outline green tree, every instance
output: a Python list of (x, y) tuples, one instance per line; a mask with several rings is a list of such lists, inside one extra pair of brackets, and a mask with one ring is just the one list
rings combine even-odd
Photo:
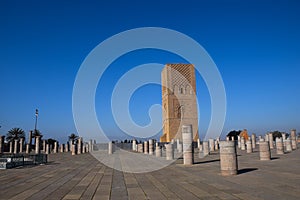
[(69, 139), (71, 142), (71, 144), (74, 144), (74, 141), (76, 143), (78, 139), (78, 136), (76, 134), (72, 133), (69, 137)]
[[(42, 134), (39, 130), (35, 129), (37, 130), (34, 130), (32, 136), (34, 139), (34, 144), (36, 144), (36, 136), (40, 136), (40, 140), (43, 136)], [(41, 146), (41, 143), (40, 144)]]
[(13, 141), (17, 139), (21, 139), (21, 138), (25, 139), (25, 131), (20, 128), (13, 128), (9, 130), (7, 134), (6, 138), (8, 142)]
[[(52, 149), (54, 149), (54, 143), (59, 141), (56, 140), (51, 138), (50, 138), (48, 139), (47, 140), (48, 145), (49, 143), (49, 147), (51, 144)], [(58, 143), (58, 145), (59, 145), (59, 144)]]
[(230, 141), (232, 136), (233, 136), (235, 140), (237, 140), (239, 135), (242, 131), (240, 130), (236, 131), (238, 130), (234, 130), (230, 131), (227, 135), (227, 137), (229, 137)]
[(34, 139), (36, 136), (40, 136), (41, 139), (43, 136), (43, 134), (38, 130), (34, 130), (32, 136)]
[(279, 131), (274, 131), (272, 132), (273, 136), (273, 139), (275, 142), (276, 138), (278, 138), (282, 137), (282, 133)]

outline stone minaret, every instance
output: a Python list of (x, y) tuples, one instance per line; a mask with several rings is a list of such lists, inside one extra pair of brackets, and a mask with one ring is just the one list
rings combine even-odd
[(193, 128), (193, 138), (195, 142), (198, 138), (198, 116), (197, 112), (196, 91), (195, 71), (193, 64), (166, 64), (161, 74), (162, 82), (162, 96), (163, 118), (163, 134), (160, 138), (160, 142), (169, 142), (173, 139), (178, 139), (182, 140), (181, 131), (181, 126), (191, 124)]

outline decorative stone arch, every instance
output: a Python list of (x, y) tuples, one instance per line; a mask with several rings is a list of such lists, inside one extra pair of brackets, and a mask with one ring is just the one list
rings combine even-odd
[(185, 89), (186, 90), (186, 94), (193, 94), (191, 92), (191, 88), (188, 84)]
[(183, 105), (179, 105), (177, 113), (178, 113), (177, 117), (179, 118), (183, 118), (184, 110), (184, 106)]
[(178, 85), (175, 84), (173, 88), (173, 93), (176, 94), (180, 93)]
[(185, 85), (181, 85), (179, 90), (180, 94), (186, 94), (186, 90), (184, 86)]

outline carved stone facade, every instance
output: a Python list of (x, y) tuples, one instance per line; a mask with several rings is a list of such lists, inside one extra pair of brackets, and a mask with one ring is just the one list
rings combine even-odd
[(196, 91), (195, 71), (193, 64), (166, 64), (165, 68), (163, 69), (161, 74), (162, 82), (162, 95), (163, 117), (163, 134), (160, 138), (160, 142), (169, 142), (173, 139), (178, 139), (182, 140), (181, 131), (181, 126), (191, 124), (193, 127), (193, 138), (195, 142), (198, 138), (198, 116), (197, 112)]

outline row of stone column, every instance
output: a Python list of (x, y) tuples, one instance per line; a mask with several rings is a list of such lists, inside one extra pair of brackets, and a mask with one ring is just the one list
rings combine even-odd
[(269, 146), (269, 147), (271, 150), (275, 148), (276, 148), (277, 155), (278, 154), (283, 154), (286, 152), (290, 152), (297, 149), (298, 141), (297, 143), (296, 131), (294, 128), (291, 132), (290, 136), (287, 139), (286, 134), (282, 133), (282, 137), (278, 138), (278, 136), (275, 140), (275, 144), (273, 140), (273, 135), (272, 133), (266, 134), (264, 138), (260, 137), (260, 141), (263, 142), (268, 142)]
[[(210, 138), (209, 141), (203, 141), (201, 145), (200, 140), (197, 141), (198, 143), (199, 152), (201, 152), (205, 155), (209, 155), (210, 152), (220, 149), (220, 166), (221, 174), (225, 176), (232, 175), (236, 175), (238, 171), (238, 165), (236, 149), (236, 142), (233, 140), (220, 141), (219, 137), (215, 140)], [(183, 165), (190, 165), (194, 164), (194, 153), (192, 133), (192, 125), (182, 125), (182, 145), (178, 139), (177, 142), (177, 152), (183, 152)], [(238, 148), (241, 148), (243, 150), (247, 150), (247, 153), (252, 153), (254, 148), (256, 148), (256, 135), (252, 134), (251, 139), (250, 137), (246, 139), (242, 137), (238, 137)], [(269, 141), (264, 141), (263, 137), (258, 137), (260, 138), (259, 145), (259, 154), (260, 160), (271, 160), (271, 155), (270, 148), (275, 145), (270, 145)], [(142, 153), (153, 155), (153, 140), (145, 141), (144, 143), (138, 144), (133, 139), (132, 150)], [(174, 160), (174, 139), (171, 143), (165, 144), (166, 154), (166, 160)], [(283, 138), (276, 138), (276, 144), (275, 144), (278, 154), (284, 154), (284, 145)], [(162, 156), (162, 150), (160, 146), (156, 142), (155, 149), (155, 156), (160, 157)], [(285, 139), (288, 141), (294, 140), (297, 147), (296, 134), (296, 130), (291, 136), (292, 140)], [(273, 136), (268, 135), (269, 140), (273, 142)], [(287, 146), (291, 146), (292, 150), (292, 141), (289, 145), (287, 142)]]
[[(66, 152), (71, 152), (72, 154), (73, 155), (91, 152), (93, 149), (93, 143), (91, 139), (89, 142), (84, 142), (82, 137), (79, 137), (76, 144), (72, 141), (67, 142), (66, 144), (60, 144), (59, 146), (57, 141), (54, 142), (54, 145), (52, 153), (56, 153), (61, 152), (61, 153)], [(50, 144), (47, 144), (45, 140), (43, 140), (43, 153), (50, 154), (52, 148)], [(40, 152), (39, 148), (39, 144), (37, 145), (36, 143), (36, 146), (35, 153)], [(36, 142), (39, 142), (39, 139), (37, 139)]]
[[(30, 151), (30, 144), (24, 144), (24, 138), (19, 138), (21, 139), (17, 139), (13, 141), (10, 141), (9, 144), (9, 152), (7, 153), (12, 153), (16, 154), (20, 153), (24, 153), (24, 145), (25, 147), (25, 153), (29, 153)], [(4, 136), (0, 136), (0, 153), (4, 153), (4, 142), (5, 138)], [(36, 140), (35, 151), (37, 154), (39, 151), (39, 146), (40, 136), (36, 136)]]
[(202, 158), (210, 154), (211, 152), (218, 151), (220, 147), (219, 148), (220, 144), (220, 139), (219, 137), (215, 139), (210, 139), (207, 141), (203, 141), (202, 144), (199, 138), (197, 141), (199, 153), (199, 158)]
[(154, 155), (155, 150), (158, 145), (158, 144), (157, 142), (155, 146), (154, 144), (154, 140), (152, 139), (151, 139), (148, 141), (144, 141), (143, 143), (137, 144), (137, 141), (134, 139), (132, 143), (132, 150), (137, 152), (151, 155)]
[[(224, 175), (232, 175), (237, 174), (237, 168), (238, 170), (237, 162), (236, 149), (234, 141), (224, 141), (220, 142), (220, 158), (221, 174)], [(273, 141), (273, 137), (272, 133), (267, 135), (269, 141), (264, 141), (264, 139), (260, 137), (259, 146), (259, 156), (260, 160), (271, 160), (271, 150), (272, 146), (274, 149)], [(276, 138), (276, 142), (275, 144), (276, 146), (277, 154), (284, 154), (284, 146), (283, 137), (279, 138)], [(246, 142), (247, 150), (248, 153), (251, 153), (253, 148), (252, 141), (256, 141), (255, 140), (252, 135), (251, 141), (250, 139)], [(294, 146), (295, 150), (297, 148), (296, 131), (292, 129), (291, 137), (294, 141)], [(241, 136), (241, 149), (243, 149), (243, 139)], [(288, 142), (288, 146), (292, 146), (292, 142)]]
[[(136, 145), (136, 140), (133, 140), (132, 149), (133, 151), (137, 151), (137, 152), (151, 155), (155, 155), (157, 157), (162, 157), (162, 149), (158, 142), (156, 142), (155, 146), (154, 144), (153, 138), (148, 141), (144, 141), (143, 143), (137, 144)], [(170, 142), (172, 143), (165, 144), (166, 154), (166, 160), (173, 160), (174, 158), (175, 149), (174, 148), (174, 142)], [(177, 152), (182, 152), (182, 144), (177, 139)]]
[[(219, 143), (220, 147), (220, 157), (221, 175), (232, 175), (237, 174), (237, 168), (238, 170), (237, 162), (235, 142), (227, 140), (228, 141), (222, 141)], [(284, 154), (284, 143), (289, 151), (297, 148), (296, 130), (292, 130), (291, 135), (291, 139), (287, 138), (285, 142), (283, 142), (283, 138), (276, 138), (276, 144), (275, 142), (276, 149), (277, 154)], [(259, 152), (260, 160), (271, 160), (271, 154), (270, 149), (275, 146), (268, 142), (260, 141), (259, 144)], [(256, 143), (256, 137), (254, 133), (249, 140), (249, 137), (245, 145), (244, 140), (241, 136), (240, 145), (240, 149), (247, 149), (247, 153), (252, 153), (255, 147)], [(212, 150), (213, 143), (211, 139), (210, 141), (203, 142), (202, 146), (199, 146), (199, 151), (203, 150), (204, 154), (208, 155), (210, 150)], [(268, 137), (273, 142), (273, 135), (269, 134)], [(294, 145), (292, 145), (292, 141), (294, 141)]]
[[(152, 139), (147, 140), (149, 141), (145, 141), (142, 143), (137, 144), (137, 141), (134, 139), (132, 143), (132, 150), (136, 152), (152, 155), (154, 155), (157, 157), (162, 157), (162, 149), (158, 142), (157, 141), (154, 145), (154, 140)], [(166, 154), (166, 160), (173, 160), (174, 158), (174, 150), (175, 142), (173, 139), (171, 143), (165, 144)], [(177, 148), (177, 152), (181, 153), (183, 150), (183, 144), (180, 143), (179, 139), (177, 139), (176, 144)], [(108, 154), (112, 154), (114, 151), (112, 142), (109, 142), (108, 145)]]
[[(24, 152), (23, 151), (24, 140), (22, 137), (20, 140), (16, 140), (12, 141), (9, 142), (9, 153), (13, 153), (15, 154)], [(4, 136), (0, 136), (0, 154), (3, 153), (4, 153), (4, 141), (5, 137)]]
[[(200, 140), (197, 141), (198, 145), (199, 151), (203, 151), (206, 156), (210, 152), (215, 151), (220, 149), (220, 162), (221, 174), (225, 176), (237, 174), (237, 168), (238, 170), (237, 161), (237, 157), (235, 143), (234, 141), (222, 141), (218, 138), (215, 140), (210, 138), (209, 141), (205, 141), (201, 144)], [(192, 125), (182, 125), (182, 145), (178, 139), (177, 142), (177, 150), (179, 153), (181, 149), (183, 153), (183, 165), (194, 165), (194, 153), (193, 140)], [(172, 142), (168, 144), (165, 144), (166, 150), (166, 160), (170, 160), (174, 159), (174, 153), (173, 144)], [(156, 156), (159, 157), (161, 156), (161, 148), (156, 144)], [(138, 151), (139, 151), (139, 147), (142, 148), (142, 144), (138, 144)]]
[[(75, 143), (72, 144), (72, 142), (70, 148), (71, 146), (70, 152), (71, 150), (72, 155), (77, 155), (87, 153), (93, 151), (93, 143), (91, 139), (89, 142), (84, 142), (82, 138), (83, 137), (80, 137), (75, 145)], [(61, 148), (62, 151), (65, 148)]]
[[(193, 154), (194, 154), (193, 141), (192, 126), (190, 125), (184, 125), (182, 128), (182, 144), (177, 138), (176, 143), (176, 151), (179, 153), (183, 153), (183, 164), (188, 165), (192, 164), (194, 163), (194, 159)], [(157, 142), (154, 146), (154, 142), (152, 138), (148, 141), (144, 141), (143, 143), (137, 144), (135, 139), (134, 141), (133, 139), (132, 146), (132, 150), (137, 152), (152, 155), (156, 154), (154, 155), (157, 157), (162, 157), (162, 149), (161, 147)], [(171, 142), (164, 145), (165, 146), (166, 156), (166, 160), (173, 160), (174, 158), (175, 148), (174, 150), (175, 142), (174, 138)], [(110, 144), (109, 147), (109, 154), (111, 153), (110, 150)]]
[(252, 150), (256, 148), (256, 134), (252, 134), (251, 137), (246, 138), (241, 136), (237, 136), (237, 144), (239, 149), (243, 150), (247, 150), (247, 153), (251, 153), (254, 151)]
[[(148, 154), (153, 155), (154, 153), (154, 143), (153, 139), (151, 139), (148, 141), (144, 141), (143, 143), (137, 144), (137, 141), (134, 139), (132, 143), (132, 150), (140, 153)], [(158, 144), (159, 143), (156, 143), (155, 147), (155, 149)]]
[[(261, 140), (259, 143), (259, 154), (260, 160), (271, 160), (271, 153), (270, 142), (268, 141)], [(276, 153), (279, 154), (284, 154), (283, 141), (283, 139), (281, 138), (276, 138)]]
[[(78, 144), (72, 144), (70, 145), (68, 141), (66, 144), (61, 144), (59, 147), (57, 141), (54, 142), (54, 147), (52, 148), (51, 145), (46, 143), (46, 140), (43, 140), (41, 145), (40, 135), (35, 137), (35, 141), (34, 150), (35, 154), (39, 154), (42, 152), (46, 154), (50, 154), (53, 148), (53, 153), (64, 152), (69, 152), (71, 149), (73, 155), (84, 153), (92, 151), (92, 140), (88, 143), (84, 143), (81, 137), (78, 140)], [(9, 142), (9, 153), (15, 153), (13, 154), (24, 153), (29, 154), (31, 151), (31, 147), (30, 143), (24, 144), (24, 140), (22, 137), (20, 140), (14, 140), (14, 142)], [(0, 136), (0, 153), (4, 153), (4, 141), (5, 137), (4, 136)], [(24, 146), (25, 144), (25, 153), (24, 150)]]

